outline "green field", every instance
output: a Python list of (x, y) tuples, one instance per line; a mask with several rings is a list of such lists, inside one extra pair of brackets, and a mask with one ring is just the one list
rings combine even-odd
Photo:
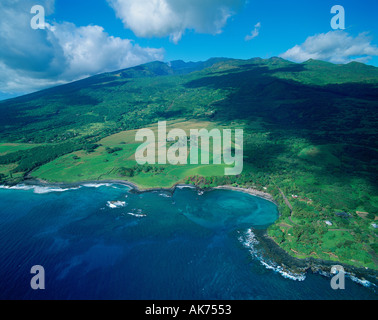
[[(141, 143), (135, 142), (135, 137), (137, 130), (130, 130), (121, 132), (110, 136), (103, 139), (98, 142), (101, 146), (97, 148), (94, 152), (89, 153), (82, 150), (65, 155), (40, 167), (31, 174), (32, 177), (53, 182), (62, 182), (71, 183), (77, 181), (112, 180), (125, 180), (133, 182), (142, 188), (171, 187), (178, 182), (188, 177), (199, 175), (205, 177), (220, 176), (224, 175), (224, 171), (225, 165), (190, 165), (192, 164), (174, 166), (168, 165), (163, 165), (145, 166), (144, 170), (132, 176), (122, 176), (118, 170), (123, 167), (128, 168), (133, 168), (137, 166), (135, 155), (136, 150)], [(170, 121), (167, 126), (168, 131), (175, 128), (179, 128), (186, 131), (188, 136), (191, 129), (200, 129), (204, 128), (211, 130), (217, 125), (207, 121)], [(157, 125), (150, 127), (157, 136)], [(118, 149), (113, 153), (108, 153), (107, 148)], [(148, 167), (152, 168), (147, 172)], [(211, 144), (210, 152), (213, 146)]]
[(38, 145), (33, 144), (7, 143), (0, 143), (0, 156), (19, 151), (26, 150), (36, 147)]

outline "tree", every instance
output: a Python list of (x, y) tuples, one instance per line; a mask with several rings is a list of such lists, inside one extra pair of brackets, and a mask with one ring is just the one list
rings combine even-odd
[(371, 213), (369, 213), (366, 217), (371, 220), (375, 220), (375, 214)]
[(119, 171), (119, 174), (123, 177), (132, 177), (136, 174), (134, 174), (134, 170), (130, 168), (121, 167), (118, 171)]
[(95, 151), (95, 149), (96, 149), (101, 145), (95, 144), (87, 144), (83, 146), (83, 148), (86, 152), (91, 153)]

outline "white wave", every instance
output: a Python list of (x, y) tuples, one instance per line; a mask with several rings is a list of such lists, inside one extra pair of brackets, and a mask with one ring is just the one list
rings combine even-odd
[(177, 189), (183, 189), (187, 188), (192, 189), (196, 189), (196, 187), (194, 186), (186, 185), (182, 185), (180, 186), (176, 186)]
[(35, 188), (32, 186), (19, 185), (13, 186), (12, 187), (8, 186), (1, 185), (0, 188), (0, 189), (15, 190), (31, 190)]
[[(377, 285), (365, 279), (360, 279), (353, 275), (347, 272), (344, 274), (351, 279), (353, 281), (367, 288), (376, 288), (377, 286)], [(317, 272), (316, 273), (324, 277), (329, 278), (333, 277), (333, 274), (330, 273), (322, 270), (317, 270)]]
[(61, 188), (57, 188), (41, 187), (36, 187), (35, 186), (34, 193), (39, 194), (45, 194), (55, 192), (64, 192), (68, 191), (75, 190), (79, 189), (81, 187), (71, 188), (64, 188), (66, 189)]
[(112, 209), (124, 207), (127, 205), (126, 202), (120, 201), (108, 201), (107, 204), (108, 207)]
[(91, 188), (95, 188), (104, 187), (102, 186), (109, 187), (113, 185), (109, 183), (108, 183), (89, 183), (81, 185), (84, 187)]
[(170, 194), (164, 193), (159, 193), (159, 196), (167, 198), (171, 198), (172, 196)]
[(29, 186), (21, 184), (20, 185), (12, 186), (13, 187), (5, 186), (0, 186), (1, 189), (18, 190), (22, 190), (27, 191), (32, 190), (37, 194), (44, 194), (56, 192), (63, 192), (80, 189), (79, 188), (81, 187), (69, 188), (59, 188), (55, 187), (39, 186)]
[(140, 217), (145, 217), (148, 215), (142, 214), (137, 214), (135, 213), (129, 212), (127, 214), (135, 217), (142, 218)]
[(140, 218), (145, 217), (148, 215), (144, 214), (142, 209), (138, 209), (134, 208), (130, 211), (132, 212), (127, 212), (127, 214), (132, 216)]
[(23, 190), (27, 191), (32, 190), (37, 194), (44, 194), (54, 192), (63, 192), (67, 191), (80, 189), (82, 187), (93, 188), (106, 187), (110, 187), (118, 189), (118, 187), (117, 186), (110, 183), (87, 183), (76, 187), (66, 188), (57, 187), (53, 186), (38, 186), (21, 184), (14, 186), (8, 186), (0, 185), (0, 189), (17, 190)]
[(255, 235), (252, 230), (253, 229), (248, 229), (244, 235), (244, 236), (239, 237), (239, 241), (243, 244), (244, 247), (248, 249), (252, 256), (254, 258), (260, 262), (264, 267), (277, 273), (278, 273), (285, 278), (290, 279), (296, 281), (304, 281), (306, 278), (305, 274), (297, 274), (284, 269), (283, 267), (278, 265), (275, 263), (264, 258), (260, 251), (256, 247), (259, 243)]
[(254, 252), (256, 252), (255, 245), (259, 244), (259, 242), (256, 237), (252, 230), (253, 229), (248, 229), (245, 234), (244, 237), (239, 237), (239, 241), (241, 241), (244, 246)]
[(369, 281), (364, 279), (360, 279), (350, 274), (347, 274), (348, 277), (353, 281), (360, 284), (361, 285), (368, 288), (368, 287), (372, 287), (372, 286), (376, 287), (377, 286), (373, 283)]
[(82, 185), (83, 187), (92, 188), (109, 187), (114, 188), (112, 189), (117, 189), (126, 188), (130, 190), (132, 189), (131, 187), (126, 185), (114, 183), (109, 183), (105, 182), (101, 183), (102, 182), (97, 183), (96, 182), (92, 183), (86, 183)]
[(263, 260), (261, 259), (260, 258), (260, 263), (266, 267), (268, 269), (270, 269), (280, 274), (285, 278), (290, 279), (296, 281), (304, 281), (306, 278), (305, 274), (295, 274), (295, 273), (282, 269), (284, 268), (273, 263), (269, 264)]

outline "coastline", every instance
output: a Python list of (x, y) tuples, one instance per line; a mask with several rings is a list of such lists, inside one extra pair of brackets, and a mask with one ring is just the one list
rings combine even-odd
[[(282, 248), (267, 234), (267, 230), (260, 230), (252, 229), (264, 252), (264, 258), (283, 268), (283, 270), (293, 274), (304, 274), (308, 272), (316, 273), (330, 277), (332, 276), (330, 272), (332, 266), (337, 265), (341, 265), (345, 269), (346, 273), (361, 280), (366, 280), (376, 285), (378, 284), (378, 271), (373, 269), (369, 269), (357, 267), (336, 261), (329, 261), (318, 259), (311, 257), (300, 259), (292, 256)], [(241, 192), (267, 200), (277, 205), (272, 195), (252, 188), (244, 188), (229, 186), (219, 186), (204, 190), (197, 187), (198, 186), (177, 183), (170, 188), (142, 188), (134, 183), (124, 180), (103, 180), (81, 181), (70, 183), (56, 183), (38, 179), (27, 178), (20, 183), (30, 186), (69, 188), (76, 188), (84, 185), (93, 184), (117, 184), (130, 187), (130, 192), (136, 193), (157, 192), (168, 192), (173, 195), (177, 188), (190, 188), (205, 192), (209, 192), (213, 190), (227, 190)]]
[(235, 187), (226, 185), (224, 186), (218, 186), (211, 189), (212, 190), (228, 190), (241, 192), (246, 193), (250, 195), (262, 198), (271, 202), (277, 205), (277, 202), (274, 200), (273, 196), (268, 193), (263, 192), (252, 188), (245, 188)]
[(177, 188), (192, 188), (198, 190), (198, 191), (209, 192), (213, 190), (225, 190), (242, 192), (254, 196), (264, 199), (273, 203), (277, 205), (272, 195), (255, 189), (249, 188), (244, 188), (236, 187), (225, 185), (202, 190), (198, 187), (194, 185), (178, 183), (169, 188), (161, 188), (157, 187), (149, 188), (143, 188), (132, 182), (124, 180), (98, 180), (80, 181), (72, 183), (65, 183), (51, 182), (44, 180), (32, 178), (29, 178), (24, 180), (19, 184), (23, 184), (31, 186), (58, 187), (63, 188), (73, 188), (78, 187), (82, 185), (89, 184), (118, 184), (127, 186), (131, 188), (133, 192), (138, 193), (153, 192), (158, 191), (174, 193)]
[(331, 269), (333, 266), (338, 265), (343, 267), (347, 275), (356, 278), (361, 285), (365, 280), (377, 287), (378, 283), (378, 271), (373, 269), (357, 267), (344, 263), (336, 261), (318, 259), (311, 257), (300, 259), (292, 256), (283, 249), (267, 234), (266, 230), (253, 230), (257, 238), (264, 253), (264, 257), (267, 261), (271, 261), (282, 268), (282, 270), (292, 274), (305, 274), (309, 272), (332, 278)]

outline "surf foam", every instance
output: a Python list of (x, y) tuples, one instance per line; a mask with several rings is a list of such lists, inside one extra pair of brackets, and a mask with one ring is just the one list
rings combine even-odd
[(294, 273), (285, 269), (281, 266), (265, 258), (262, 253), (256, 246), (260, 243), (257, 239), (255, 234), (253, 233), (252, 229), (248, 229), (244, 234), (244, 235), (239, 237), (239, 241), (243, 244), (244, 247), (248, 249), (252, 257), (258, 261), (267, 269), (272, 270), (277, 273), (278, 273), (285, 278), (296, 281), (304, 281), (306, 278), (305, 274), (300, 274)]

